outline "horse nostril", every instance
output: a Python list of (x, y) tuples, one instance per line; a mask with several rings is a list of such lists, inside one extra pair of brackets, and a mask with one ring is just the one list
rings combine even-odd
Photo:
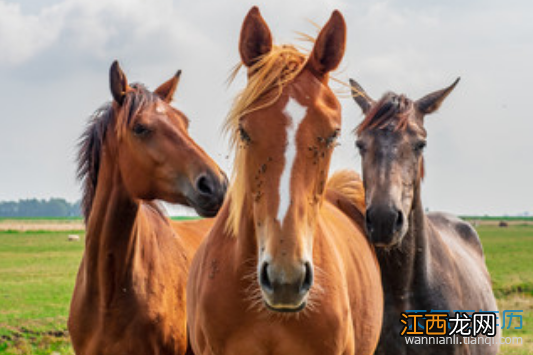
[(397, 213), (396, 220), (394, 226), (394, 231), (396, 232), (400, 230), (401, 230), (402, 227), (404, 222), (403, 221), (403, 214), (402, 212), (398, 210)]
[(264, 262), (261, 268), (259, 279), (260, 284), (263, 289), (269, 293), (272, 293), (273, 291), (272, 283), (271, 282), (268, 274), (268, 270), (269, 264), (266, 262)]
[(312, 268), (310, 263), (306, 261), (305, 266), (305, 274), (303, 282), (301, 286), (300, 293), (304, 293), (308, 292), (313, 284), (314, 275), (313, 274), (313, 268)]
[(209, 196), (214, 194), (214, 186), (213, 179), (209, 177), (211, 176), (206, 175), (202, 175), (197, 179), (196, 183), (196, 187), (198, 192), (203, 195), (209, 195)]

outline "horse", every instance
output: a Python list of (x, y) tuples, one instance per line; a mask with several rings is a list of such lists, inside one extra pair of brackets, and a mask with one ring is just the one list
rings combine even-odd
[(237, 98), (227, 118), (226, 127), (231, 135), (235, 155), (233, 180), (226, 200), (212, 228), (195, 255), (191, 266), (187, 288), (187, 309), (191, 347), (196, 355), (222, 354), (373, 354), (381, 327), (383, 301), (379, 268), (373, 249), (363, 234), (364, 194), (360, 177), (352, 171), (340, 171), (327, 180), (331, 155), (341, 128), (341, 106), (328, 85), (330, 72), (339, 65), (345, 50), (346, 26), (341, 14), (335, 10), (319, 34), (308, 57), (290, 45), (276, 46), (272, 44), (272, 34), (256, 6), (246, 16), (241, 29), (239, 46), (241, 59), (248, 72), (248, 85)]
[(185, 354), (188, 347), (185, 306), (185, 294), (188, 271), (193, 254), (210, 227), (212, 220), (176, 223), (169, 220), (154, 199), (192, 206), (201, 216), (212, 217), (218, 212), (224, 200), (227, 184), (225, 175), (216, 164), (188, 135), (188, 117), (170, 105), (177, 86), (181, 71), (152, 92), (140, 84), (130, 84), (116, 60), (110, 68), (110, 83), (113, 100), (97, 110), (81, 138), (78, 159), (78, 176), (83, 184), (82, 208), (86, 225), (86, 244), (71, 302), (68, 327), (74, 349), (77, 354)]
[(497, 307), (491, 286), (491, 280), (485, 264), (482, 246), (476, 231), (470, 224), (450, 214), (438, 212), (425, 213), (421, 200), (421, 182), (424, 176), (424, 165), (423, 152), (427, 139), (427, 133), (424, 127), (425, 116), (436, 111), (458, 83), (458, 78), (452, 85), (429, 94), (415, 101), (391, 92), (387, 93), (376, 103), (355, 80), (350, 81), (353, 97), (366, 116), (356, 129), (357, 138), (356, 144), (362, 159), (362, 171), (366, 203), (365, 224), (368, 238), (377, 249), (385, 299), (385, 315), (381, 337), (376, 354), (430, 354), (434, 355), (447, 354), (497, 354), (498, 345), (435, 344), (409, 345), (400, 335), (405, 326), (400, 322), (402, 312), (410, 310), (454, 312), (459, 311), (482, 311), (497, 312)]

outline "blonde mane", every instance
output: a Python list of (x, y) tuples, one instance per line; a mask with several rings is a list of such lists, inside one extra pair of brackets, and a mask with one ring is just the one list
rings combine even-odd
[[(284, 87), (294, 80), (304, 68), (308, 56), (302, 53), (292, 46), (288, 45), (274, 46), (269, 53), (259, 58), (257, 62), (248, 69), (249, 76), (247, 86), (236, 98), (225, 122), (224, 131), (230, 135), (231, 148), (235, 153), (234, 166), (232, 176), (232, 183), (228, 195), (231, 202), (229, 215), (226, 225), (226, 231), (232, 235), (236, 235), (238, 230), (243, 210), (246, 189), (244, 175), (238, 172), (246, 171), (244, 156), (245, 143), (241, 143), (239, 132), (240, 121), (242, 117), (253, 112), (270, 106), (276, 102), (282, 94)], [(232, 73), (230, 81), (234, 79), (243, 64), (239, 64)]]
[(364, 187), (360, 175), (352, 170), (344, 169), (335, 172), (328, 180), (326, 186), (326, 190), (334, 191), (343, 196), (360, 212), (364, 215), (366, 210)]

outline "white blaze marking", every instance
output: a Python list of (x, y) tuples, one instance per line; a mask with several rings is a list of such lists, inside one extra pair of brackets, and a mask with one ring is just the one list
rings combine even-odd
[(299, 127), (307, 112), (307, 108), (301, 105), (294, 98), (289, 98), (283, 112), (289, 120), (286, 133), (287, 138), (284, 156), (285, 160), (285, 164), (283, 170), (280, 180), (279, 191), (279, 202), (277, 218), (280, 223), (282, 223), (288, 210), (291, 201), (290, 188), (291, 183), (292, 169), (297, 152), (296, 143), (296, 135)]

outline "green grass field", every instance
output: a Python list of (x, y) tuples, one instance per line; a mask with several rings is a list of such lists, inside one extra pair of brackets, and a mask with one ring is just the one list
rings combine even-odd
[(72, 353), (66, 331), (66, 322), (70, 299), (77, 270), (84, 245), (83, 241), (77, 242), (67, 242), (67, 236), (72, 232), (0, 232), (0, 353), (13, 354), (50, 354), (54, 352), (67, 355)]
[(533, 222), (533, 216), (462, 216), (460, 217), (466, 220), (488, 221), (505, 221), (510, 222), (508, 221), (521, 222)]
[[(77, 270), (84, 246), (83, 232), (77, 232), (83, 239), (78, 242), (67, 242), (67, 236), (73, 232), (0, 232), (0, 354), (73, 354), (66, 330), (66, 322), (68, 315), (68, 308)], [(533, 355), (533, 226), (512, 226), (505, 228), (481, 225), (477, 228), (481, 236), (486, 254), (487, 264), (491, 273), (500, 309), (523, 309), (523, 330), (504, 330), (504, 336), (520, 336), (523, 340), (523, 346), (502, 346), (499, 354), (512, 355)]]

